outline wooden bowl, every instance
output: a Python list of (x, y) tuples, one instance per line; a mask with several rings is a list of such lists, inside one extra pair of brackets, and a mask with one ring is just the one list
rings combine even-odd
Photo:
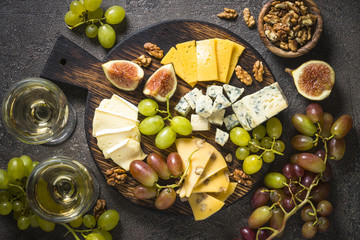
[[(295, 52), (291, 51), (292, 50), (287, 51), (280, 48), (273, 44), (266, 36), (264, 30), (264, 22), (263, 18), (267, 15), (271, 8), (271, 3), (275, 0), (269, 0), (263, 7), (259, 15), (258, 22), (257, 27), (258, 25), (258, 31), (261, 39), (265, 46), (273, 53), (278, 56), (286, 58), (293, 58), (301, 56), (309, 52), (313, 48), (315, 47), (321, 35), (323, 27), (323, 21), (322, 16), (318, 7), (312, 0), (302, 0), (308, 8), (309, 12), (317, 17), (316, 25), (311, 40), (301, 47)], [(285, 0), (280, 0), (283, 1)]]

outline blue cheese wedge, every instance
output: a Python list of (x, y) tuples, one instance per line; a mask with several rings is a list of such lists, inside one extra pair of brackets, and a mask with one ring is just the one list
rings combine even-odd
[(276, 115), (280, 112), (288, 107), (288, 103), (286, 98), (278, 83), (276, 82), (250, 95), (246, 96), (232, 105), (233, 110), (237, 117), (239, 121), (245, 129), (249, 131), (262, 123), (268, 119)]
[(239, 122), (235, 114), (231, 114), (229, 115), (224, 118), (224, 122), (225, 126), (227, 129), (228, 130), (230, 130), (236, 126), (239, 125)]
[(202, 91), (197, 88), (195, 88), (189, 92), (185, 95), (184, 94), (184, 98), (188, 103), (192, 109), (195, 109), (196, 107), (196, 103), (199, 97), (202, 96)]
[(180, 114), (185, 117), (190, 111), (191, 110), (191, 106), (189, 104), (185, 99), (186, 98), (182, 97), (177, 105), (176, 105), (174, 109)]
[(226, 142), (227, 142), (229, 138), (229, 134), (226, 132), (221, 130), (221, 129), (218, 128), (216, 129), (215, 142), (222, 146), (224, 146)]
[(210, 97), (214, 99), (220, 94), (222, 94), (223, 90), (222, 86), (216, 85), (209, 85), (207, 88), (206, 95), (208, 95)]
[(229, 100), (222, 94), (219, 94), (214, 101), (213, 108), (212, 107), (212, 112), (216, 112), (222, 109), (224, 109), (230, 106), (231, 106), (231, 104)]
[(192, 114), (191, 116), (191, 120), (192, 130), (195, 131), (206, 131), (210, 130), (210, 124), (208, 120), (208, 119), (196, 114)]
[(226, 110), (225, 109), (221, 109), (221, 110), (214, 112), (210, 115), (208, 119), (210, 123), (218, 126), (222, 126), (225, 113)]
[(205, 118), (207, 118), (211, 115), (213, 107), (213, 102), (211, 98), (209, 96), (205, 95), (201, 95), (197, 100), (196, 105), (196, 110), (195, 112), (199, 115)]
[(232, 103), (233, 103), (241, 96), (244, 91), (244, 88), (239, 88), (228, 84), (224, 84), (223, 86), (224, 90), (226, 93), (231, 102)]

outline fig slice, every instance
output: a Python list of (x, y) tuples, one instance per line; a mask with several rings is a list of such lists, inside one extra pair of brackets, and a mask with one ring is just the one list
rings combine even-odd
[(291, 74), (293, 78), (296, 87), (299, 93), (306, 98), (312, 100), (319, 101), (324, 99), (330, 95), (332, 89), (335, 82), (335, 73), (331, 66), (327, 63), (323, 61), (316, 60), (312, 60), (302, 64), (301, 66), (294, 70), (289, 69), (285, 69), (285, 71)]
[(124, 60), (111, 60), (101, 65), (107, 78), (114, 86), (120, 89), (127, 91), (131, 91), (136, 89), (136, 88), (142, 80), (144, 76), (144, 72), (142, 68), (137, 64), (130, 61)]
[(147, 81), (144, 88), (143, 93), (148, 96), (150, 96), (161, 102), (166, 102), (166, 96), (170, 93), (169, 97), (170, 99), (176, 90), (177, 84), (177, 80), (174, 68), (172, 64), (172, 63), (163, 66), (153, 73)]

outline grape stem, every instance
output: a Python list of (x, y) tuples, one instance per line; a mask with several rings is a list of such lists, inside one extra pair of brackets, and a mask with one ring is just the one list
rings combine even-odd
[(61, 223), (61, 225), (65, 227), (73, 236), (76, 240), (80, 240), (80, 239), (76, 234), (75, 232), (71, 227), (64, 223)]

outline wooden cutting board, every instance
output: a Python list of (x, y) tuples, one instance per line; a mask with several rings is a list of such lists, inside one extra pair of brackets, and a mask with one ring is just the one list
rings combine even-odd
[[(116, 166), (111, 159), (104, 159), (102, 152), (97, 147), (96, 140), (92, 135), (92, 121), (95, 109), (104, 98), (109, 98), (115, 93), (136, 105), (145, 97), (142, 92), (146, 80), (161, 66), (160, 60), (152, 58), (152, 63), (149, 67), (144, 69), (145, 73), (144, 80), (135, 91), (128, 92), (117, 89), (107, 80), (100, 65), (110, 60), (117, 60), (121, 59), (132, 60), (143, 54), (147, 55), (143, 48), (144, 43), (149, 42), (157, 44), (165, 53), (173, 46), (179, 43), (191, 40), (200, 40), (212, 38), (228, 39), (242, 45), (245, 49), (239, 60), (239, 64), (252, 75), (252, 71), (255, 61), (260, 60), (264, 63), (264, 81), (261, 83), (254, 81), (251, 86), (246, 86), (239, 81), (234, 74), (229, 84), (240, 87), (245, 87), (245, 91), (242, 96), (250, 94), (274, 82), (274, 78), (266, 63), (256, 50), (240, 37), (225, 29), (213, 24), (197, 21), (183, 21), (179, 20), (160, 23), (146, 28), (131, 35), (113, 48), (104, 60), (97, 59), (63, 36), (59, 36), (40, 77), (55, 81), (59, 81), (87, 89), (88, 91), (85, 115), (85, 130), (88, 143), (92, 156), (105, 177), (105, 170)], [(235, 158), (236, 146), (229, 141), (223, 148), (214, 142), (216, 126), (212, 126), (210, 131), (204, 132), (193, 132), (193, 136), (205, 139), (219, 150), (225, 156), (230, 152), (234, 158), (233, 162), (227, 164), (231, 173), (236, 168), (241, 169), (242, 163)], [(126, 183), (114, 186), (124, 197), (137, 204), (151, 208), (155, 208), (153, 199), (145, 201), (136, 199), (132, 194), (133, 188), (138, 184), (129, 174)], [(269, 168), (269, 164), (264, 163), (261, 171), (251, 177), (255, 180), (251, 186), (238, 185), (234, 194), (226, 201), (226, 205), (233, 203), (250, 191), (261, 180)], [(171, 152), (176, 150), (174, 145), (166, 150), (159, 150), (154, 145), (155, 136), (143, 136), (141, 142), (145, 153), (157, 152), (165, 158)], [(174, 205), (165, 212), (176, 214), (192, 215), (189, 204), (177, 199)], [(175, 107), (181, 97), (192, 88), (179, 78), (178, 85), (175, 95), (171, 98), (171, 109)], [(208, 82), (195, 85), (205, 93), (207, 85), (213, 82)], [(164, 104), (160, 104), (161, 109), (166, 109)], [(228, 108), (226, 115), (232, 111)], [(177, 114), (172, 109), (172, 114)], [(139, 113), (139, 119), (143, 119)], [(225, 130), (224, 126), (220, 127)]]

